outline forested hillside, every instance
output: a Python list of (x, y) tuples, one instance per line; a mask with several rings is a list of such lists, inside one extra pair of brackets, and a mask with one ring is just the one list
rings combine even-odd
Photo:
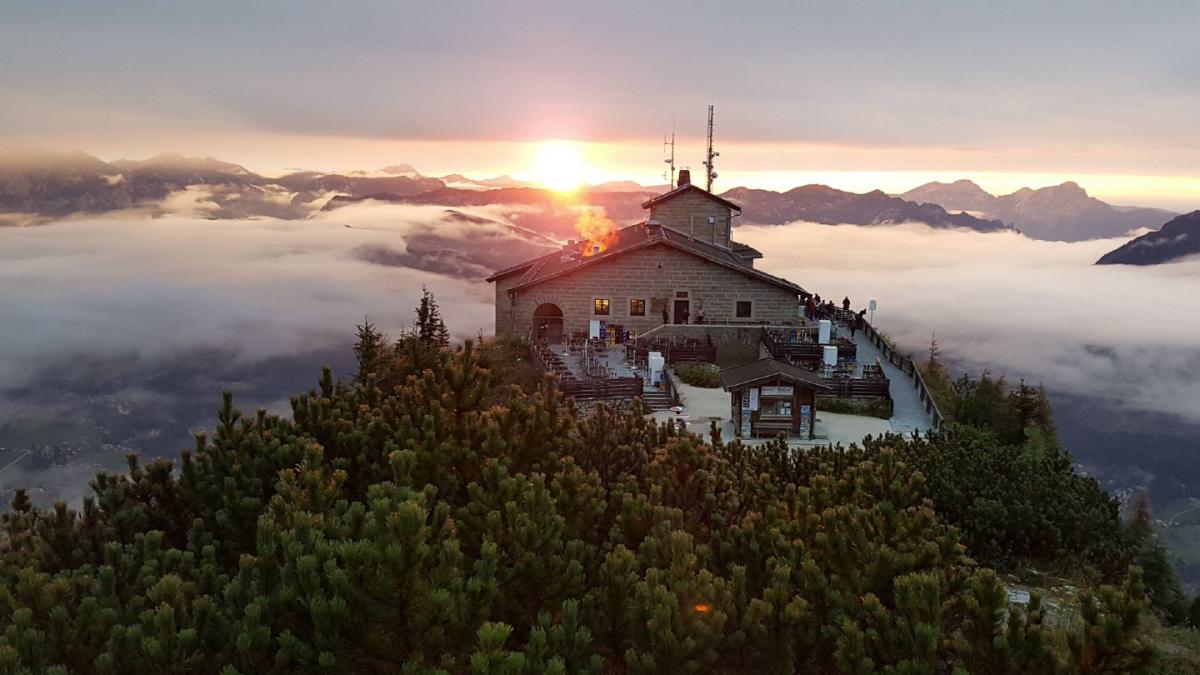
[[(392, 342), (364, 323), (355, 350), (362, 368), (354, 382), (339, 382), (326, 369), (316, 389), (292, 398), (293, 418), (238, 412), (227, 394), (215, 430), (177, 463), (131, 459), (126, 475), (98, 475), (82, 509), (33, 510), (22, 492), (4, 517), (0, 569), (0, 673), (705, 673), (873, 672), (1116, 673), (1151, 668), (1156, 657), (1145, 633), (1151, 601), (1110, 502), (1094, 485), (1066, 479), (1070, 466), (1049, 448), (1018, 462), (990, 432), (923, 439), (873, 438), (862, 447), (791, 452), (782, 441), (756, 446), (676, 432), (632, 410), (579, 415), (549, 383), (533, 380), (519, 350), (497, 341), (449, 350), (436, 305), (427, 293), (413, 329)], [(1037, 596), (1026, 605), (1011, 604), (997, 574), (981, 564), (1075, 557), (1096, 571), (1095, 590), (1082, 593), (1072, 621), (1051, 621)], [(963, 496), (1002, 469), (981, 506)], [(1008, 453), (986, 462), (984, 448)], [(1044, 479), (1027, 486), (1020, 482), (1039, 471)]]

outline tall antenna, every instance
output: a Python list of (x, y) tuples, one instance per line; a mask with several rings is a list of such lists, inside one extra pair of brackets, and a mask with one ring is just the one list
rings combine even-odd
[(669, 153), (667, 158), (663, 161), (669, 166), (668, 170), (664, 172), (664, 176), (669, 182), (669, 189), (674, 189), (675, 185), (675, 133), (673, 129), (667, 141), (667, 135), (664, 135), (664, 152)]
[(707, 148), (706, 159), (703, 163), (707, 170), (707, 191), (711, 193), (713, 181), (718, 175), (714, 168), (714, 158), (719, 156), (719, 152), (714, 151), (713, 146), (713, 126), (714, 106), (709, 104), (708, 109), (707, 138)]

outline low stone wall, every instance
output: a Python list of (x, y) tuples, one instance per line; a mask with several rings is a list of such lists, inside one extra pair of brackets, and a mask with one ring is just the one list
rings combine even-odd
[(724, 367), (758, 359), (765, 326), (757, 325), (683, 324), (665, 324), (654, 328), (637, 337), (637, 341), (698, 339), (703, 340), (708, 337), (716, 348), (718, 364)]

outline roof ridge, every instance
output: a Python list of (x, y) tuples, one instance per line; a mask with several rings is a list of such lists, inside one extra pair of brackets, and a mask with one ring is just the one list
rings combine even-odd
[(703, 195), (711, 199), (719, 202), (740, 213), (743, 210), (741, 206), (731, 201), (702, 188), (693, 183), (688, 183), (663, 194), (653, 197), (641, 204), (642, 208), (647, 209), (661, 202), (671, 199), (680, 194), (693, 189), (698, 191)]

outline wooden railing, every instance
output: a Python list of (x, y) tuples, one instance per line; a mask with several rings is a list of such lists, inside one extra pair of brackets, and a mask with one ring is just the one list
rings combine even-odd
[[(823, 359), (825, 345), (808, 342), (792, 342), (779, 339), (771, 329), (763, 330), (762, 341), (773, 358), (787, 361), (796, 365), (819, 365)], [(857, 346), (851, 342), (839, 339), (831, 344), (838, 348), (838, 359), (857, 360)]]
[(873, 399), (890, 398), (890, 383), (883, 371), (878, 358), (876, 358), (876, 366), (879, 374), (857, 378), (851, 377), (823, 377), (822, 381), (832, 390), (828, 395), (835, 398), (850, 399)]
[(676, 406), (681, 405), (681, 399), (674, 380), (675, 376), (670, 368), (664, 368), (662, 375), (662, 381), (665, 388), (665, 392), (668, 396), (672, 406)]
[(583, 379), (560, 380), (557, 384), (563, 393), (579, 400), (632, 399), (643, 395), (644, 387), (644, 380), (639, 377), (625, 377), (627, 378)]
[(530, 345), (531, 356), (534, 363), (542, 372), (554, 375), (556, 385), (562, 393), (579, 401), (610, 399), (631, 399), (643, 395), (644, 380), (640, 377), (606, 378), (577, 378), (548, 347), (535, 342)]

